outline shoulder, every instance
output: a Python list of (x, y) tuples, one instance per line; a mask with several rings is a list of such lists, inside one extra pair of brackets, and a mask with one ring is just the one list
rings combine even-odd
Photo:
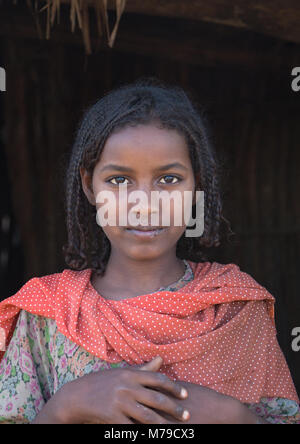
[(26, 282), (18, 291), (16, 294), (20, 296), (24, 294), (32, 293), (36, 295), (40, 293), (46, 294), (50, 297), (54, 297), (61, 287), (73, 287), (77, 285), (79, 286), (86, 283), (90, 279), (91, 269), (86, 269), (79, 271), (68, 269), (64, 269), (63, 271), (38, 277), (33, 277)]
[(264, 301), (264, 304), (257, 304), (263, 306), (266, 302), (268, 311), (272, 319), (274, 318), (274, 306), (275, 299), (271, 293), (263, 286), (256, 281), (249, 273), (242, 271), (238, 264), (231, 263), (225, 264), (217, 262), (200, 262), (198, 263), (190, 263), (194, 273), (194, 277), (193, 286), (195, 291), (210, 292), (211, 296), (214, 300), (219, 300), (223, 302), (246, 301)]
[(194, 273), (195, 279), (201, 279), (207, 281), (213, 281), (218, 283), (223, 286), (237, 286), (242, 287), (253, 286), (263, 288), (250, 274), (242, 270), (238, 264), (232, 263), (225, 264), (214, 261), (212, 262), (206, 261), (208, 262), (189, 262), (192, 268)]
[(90, 269), (86, 269), (79, 271), (68, 269), (64, 269), (63, 271), (50, 274), (38, 277), (33, 277), (27, 281), (24, 285), (26, 286), (39, 285), (46, 288), (50, 290), (55, 290), (58, 286), (61, 281), (79, 281), (83, 279), (90, 274), (91, 270)]
[(12, 296), (3, 300), (0, 304), (0, 321), (14, 317), (20, 309), (24, 309), (30, 312), (48, 317), (53, 318), (57, 305), (60, 305), (63, 301), (67, 301), (71, 304), (75, 298), (84, 292), (90, 277), (91, 269), (87, 269), (80, 271), (66, 269), (61, 272), (51, 274), (38, 277), (34, 277), (30, 279)]

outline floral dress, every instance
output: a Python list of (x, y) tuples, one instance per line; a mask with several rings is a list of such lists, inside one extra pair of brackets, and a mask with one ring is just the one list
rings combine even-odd
[[(114, 364), (102, 360), (92, 355), (84, 349), (71, 341), (58, 331), (55, 320), (32, 314), (24, 310), (21, 310), (13, 336), (0, 365), (0, 423), (31, 423), (48, 400), (66, 383), (90, 373), (117, 367), (127, 367), (130, 365), (125, 361)], [(295, 401), (279, 398), (262, 398), (258, 404), (246, 404), (256, 415), (273, 424), (300, 424), (300, 415), (299, 406)], [(188, 262), (184, 260), (186, 268), (183, 276), (176, 282), (158, 290), (175, 291), (184, 286), (194, 278), (192, 270)]]

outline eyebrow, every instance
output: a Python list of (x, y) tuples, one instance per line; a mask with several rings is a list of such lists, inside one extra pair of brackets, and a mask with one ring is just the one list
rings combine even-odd
[[(134, 172), (134, 170), (132, 168), (124, 166), (113, 164), (108, 164), (101, 169), (101, 171), (112, 170), (110, 169), (117, 170), (123, 172)], [(175, 162), (173, 163), (161, 166), (157, 168), (156, 167), (156, 171), (160, 171), (167, 170), (173, 168), (178, 168), (186, 171), (189, 169), (188, 168), (181, 164), (177, 162)]]

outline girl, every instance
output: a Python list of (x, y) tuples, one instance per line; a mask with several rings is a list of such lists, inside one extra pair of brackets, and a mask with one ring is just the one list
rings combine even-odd
[[(205, 261), (203, 248), (219, 245), (221, 223), (226, 220), (222, 215), (216, 156), (208, 137), (205, 122), (187, 94), (178, 87), (169, 87), (151, 79), (142, 79), (133, 84), (124, 86), (106, 95), (87, 111), (79, 127), (66, 176), (66, 202), (68, 242), (64, 249), (67, 268), (63, 272), (31, 279), (14, 295), (0, 303), (0, 326), (6, 338), (0, 369), (0, 421), (16, 423), (210, 423), (300, 423), (299, 401), (287, 364), (277, 341), (274, 323), (274, 298), (270, 293), (236, 265)], [(185, 223), (153, 226), (149, 224), (101, 224), (97, 213), (102, 207), (98, 198), (101, 192), (110, 192), (113, 197), (107, 207), (108, 211), (116, 203), (116, 216), (120, 211), (120, 184), (127, 187), (128, 192), (139, 191), (150, 197), (151, 191), (178, 191), (180, 196), (186, 191), (193, 192), (193, 212), (196, 207), (195, 191), (204, 191), (204, 231), (200, 237), (187, 237)], [(138, 220), (166, 210), (160, 203), (158, 209), (149, 204), (134, 206), (128, 202), (127, 212), (135, 211)], [(168, 210), (172, 222), (176, 205), (173, 201)]]

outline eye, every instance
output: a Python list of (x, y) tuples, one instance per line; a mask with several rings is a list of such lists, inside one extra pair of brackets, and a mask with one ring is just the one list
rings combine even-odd
[[(181, 180), (180, 178), (173, 175), (168, 175), (164, 176), (161, 180), (165, 180), (164, 184), (172, 184), (177, 183)], [(172, 180), (176, 179), (176, 182), (172, 181)], [(167, 182), (166, 180), (167, 178)]]
[[(114, 185), (125, 184), (124, 180), (129, 180), (127, 179), (123, 176), (118, 176), (114, 177), (106, 181)], [(115, 183), (112, 182), (114, 180), (119, 182)], [(117, 180), (122, 179), (119, 181)]]

